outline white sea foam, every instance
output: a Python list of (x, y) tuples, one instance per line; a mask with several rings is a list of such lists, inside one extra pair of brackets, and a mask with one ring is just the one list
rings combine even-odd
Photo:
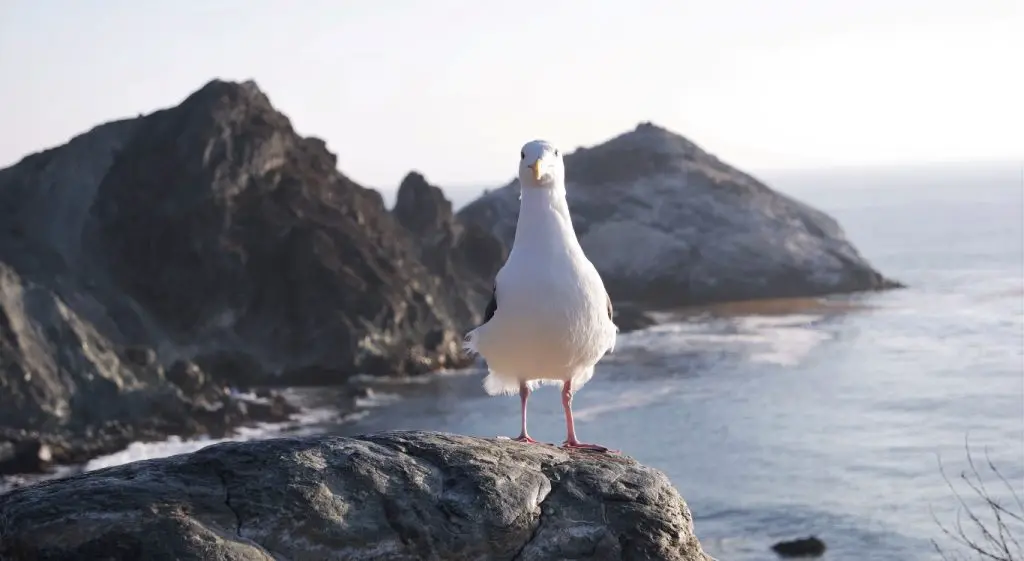
[(390, 377), (386, 376), (377, 376), (366, 374), (359, 374), (355, 375), (350, 378), (351, 382), (357, 384), (370, 384), (378, 386), (389, 385), (401, 385), (428, 384), (433, 382), (440, 378), (455, 376), (462, 376), (470, 374), (476, 374), (483, 370), (479, 367), (472, 367), (465, 369), (444, 369), (414, 376), (403, 377), (395, 376)]
[(400, 395), (392, 393), (378, 392), (368, 388), (366, 397), (358, 397), (355, 401), (356, 406), (362, 408), (372, 408), (386, 406), (402, 399)]
[(790, 315), (748, 315), (723, 318), (694, 319), (690, 321), (658, 325), (644, 330), (622, 335), (617, 350), (625, 355), (630, 351), (652, 351), (671, 354), (681, 354), (689, 352), (721, 351), (740, 356), (752, 362), (789, 366), (800, 364), (818, 345), (832, 338), (832, 334), (817, 323), (823, 316), (809, 314), (794, 314)]
[(739, 318), (738, 326), (741, 331), (753, 332), (763, 338), (762, 343), (748, 353), (749, 359), (754, 362), (774, 364), (782, 366), (794, 366), (799, 364), (820, 344), (832, 338), (832, 335), (813, 323), (821, 317), (810, 315), (793, 315), (784, 317), (772, 316), (759, 316)]
[(682, 389), (674, 385), (664, 385), (656, 390), (646, 389), (626, 392), (617, 396), (613, 401), (580, 408), (574, 408), (573, 415), (576, 420), (589, 420), (609, 412), (620, 410), (638, 408), (658, 401), (669, 395)]
[[(217, 439), (206, 437), (183, 439), (177, 436), (172, 436), (165, 440), (150, 442), (133, 442), (127, 448), (111, 454), (94, 458), (83, 466), (83, 471), (90, 471), (137, 461), (171, 456), (194, 452), (210, 445), (223, 442), (256, 440), (275, 436), (287, 429), (299, 428), (288, 433), (291, 434), (304, 434), (302, 427), (337, 419), (338, 414), (335, 410), (323, 408), (309, 410), (294, 416), (292, 421), (284, 423), (260, 423), (250, 427), (240, 427), (229, 437)], [(341, 422), (352, 421), (347, 417), (341, 417)]]

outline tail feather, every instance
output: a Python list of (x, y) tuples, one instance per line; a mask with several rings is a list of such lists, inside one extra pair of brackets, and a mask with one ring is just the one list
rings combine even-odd
[(483, 385), (485, 392), (489, 395), (515, 395), (519, 393), (519, 381), (508, 377), (504, 377), (492, 370), (489, 370), (488, 375), (484, 378)]

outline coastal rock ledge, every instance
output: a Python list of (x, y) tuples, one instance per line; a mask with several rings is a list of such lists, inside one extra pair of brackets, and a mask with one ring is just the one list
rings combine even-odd
[(623, 456), (564, 451), (554, 447), (426, 432), (392, 432), (350, 438), (321, 436), (216, 444), (190, 454), (132, 463), (18, 489), (0, 497), (0, 558), (17, 561), (34, 559), (321, 560), (533, 560), (604, 559), (712, 561), (695, 538), (689, 508), (663, 473)]

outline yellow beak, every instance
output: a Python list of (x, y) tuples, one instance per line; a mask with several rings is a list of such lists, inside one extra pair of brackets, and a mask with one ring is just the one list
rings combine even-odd
[(533, 173), (534, 179), (539, 182), (543, 174), (543, 165), (542, 167), (543, 159), (538, 159), (535, 163), (529, 166)]

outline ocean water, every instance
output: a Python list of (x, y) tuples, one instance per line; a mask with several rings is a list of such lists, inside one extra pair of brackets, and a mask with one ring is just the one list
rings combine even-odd
[[(776, 541), (815, 534), (829, 545), (824, 560), (920, 561), (938, 559), (930, 540), (946, 544), (937, 522), (953, 525), (958, 501), (940, 473), (940, 464), (954, 479), (966, 465), (965, 440), (979, 462), (989, 457), (1016, 491), (1024, 496), (1024, 188), (1018, 168), (908, 172), (841, 172), (768, 178), (772, 185), (833, 214), (863, 253), (886, 274), (909, 284), (907, 290), (675, 312), (666, 324), (625, 335), (574, 400), (579, 438), (605, 444), (667, 473), (694, 512), (696, 533), (707, 551), (722, 561), (776, 560), (769, 546)], [(333, 416), (330, 390), (293, 390), (292, 395), (313, 409), (295, 430), (349, 435), (388, 429), (428, 429), (482, 436), (515, 436), (518, 430), (518, 398), (485, 396), (481, 386), (482, 370), (443, 373), (410, 383), (366, 381), (375, 389), (358, 415)], [(565, 431), (557, 389), (543, 386), (530, 400), (530, 432), (537, 439), (561, 443)], [(86, 469), (195, 449), (210, 442), (140, 443), (119, 454), (94, 460)], [(985, 481), (997, 499), (1009, 499), (1009, 491), (990, 478)], [(274, 433), (266, 428), (239, 436), (252, 439)], [(953, 481), (956, 491), (970, 493), (966, 485)]]

